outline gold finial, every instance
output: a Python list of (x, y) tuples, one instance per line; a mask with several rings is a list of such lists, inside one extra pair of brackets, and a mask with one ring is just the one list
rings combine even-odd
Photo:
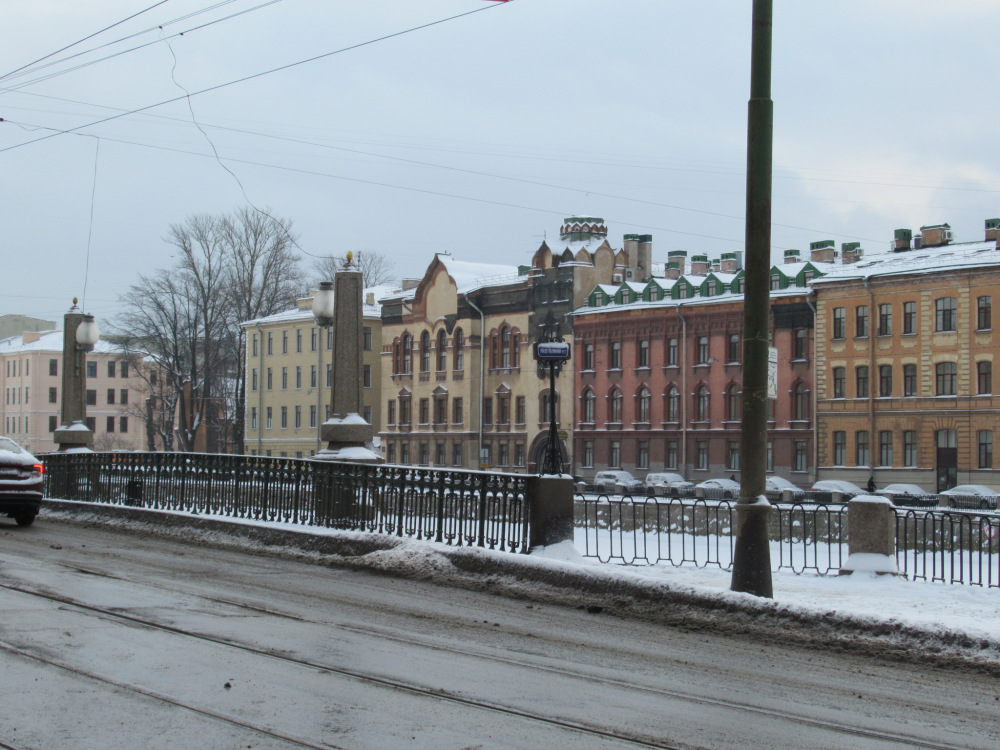
[(76, 306), (78, 303), (78, 298), (76, 297), (74, 297), (72, 302), (73, 306)]
[(354, 256), (352, 251), (348, 251), (347, 254), (347, 263), (350, 264), (353, 262), (353, 258)]

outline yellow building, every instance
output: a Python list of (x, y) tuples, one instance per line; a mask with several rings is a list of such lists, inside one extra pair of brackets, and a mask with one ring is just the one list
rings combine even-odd
[[(332, 329), (318, 327), (311, 311), (314, 292), (301, 299), (293, 310), (241, 323), (247, 337), (245, 441), (245, 449), (248, 454), (282, 457), (307, 457), (315, 454), (320, 447), (319, 427), (329, 416), (333, 383)], [(363, 398), (365, 418), (378, 434), (382, 422), (379, 393), (381, 374), (380, 342), (381, 328), (379, 297), (395, 289), (387, 287), (366, 289), (364, 304)]]
[(1000, 336), (993, 330), (992, 301), (1000, 299), (1000, 252), (997, 247), (1000, 219), (986, 221), (986, 239), (979, 242), (953, 243), (948, 224), (921, 227), (921, 235), (914, 238), (909, 230), (898, 230), (890, 253), (843, 266), (812, 282), (816, 293), (817, 400), (819, 471), (820, 479), (846, 479), (864, 485), (872, 476), (879, 487), (891, 482), (911, 482), (933, 493), (961, 484), (1000, 485), (993, 447), (1000, 410), (1000, 397), (993, 381), (994, 362), (1000, 362)]

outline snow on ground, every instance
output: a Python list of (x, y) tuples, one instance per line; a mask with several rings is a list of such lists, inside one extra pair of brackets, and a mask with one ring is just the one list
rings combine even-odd
[[(1000, 611), (1000, 589), (975, 586), (911, 581), (901, 577), (864, 572), (841, 576), (780, 571), (773, 573), (773, 602), (730, 591), (730, 573), (717, 567), (629, 566), (606, 564), (582, 556), (573, 543), (568, 541), (523, 555), (466, 547), (460, 548), (403, 538), (281, 523), (199, 516), (161, 511), (145, 511), (58, 501), (42, 511), (41, 524), (47, 515), (68, 520), (150, 528), (147, 518), (160, 516), (156, 527), (191, 540), (190, 522), (204, 524), (200, 534), (205, 541), (226, 537), (226, 543), (286, 550), (294, 554), (329, 555), (329, 549), (340, 549), (339, 554), (366, 567), (418, 578), (447, 580), (450, 575), (480, 575), (484, 580), (503, 581), (508, 591), (526, 593), (540, 582), (544, 585), (578, 587), (585, 592), (608, 590), (647, 591), (650, 599), (666, 594), (715, 603), (723, 611), (743, 610), (749, 616), (778, 613), (789, 618), (818, 622), (845, 621), (875, 630), (915, 629), (930, 636), (941, 649), (958, 640), (983, 642), (983, 658), (1000, 658), (1000, 635), (997, 616)], [(228, 530), (251, 532), (238, 541)], [(86, 507), (85, 513), (73, 508)]]

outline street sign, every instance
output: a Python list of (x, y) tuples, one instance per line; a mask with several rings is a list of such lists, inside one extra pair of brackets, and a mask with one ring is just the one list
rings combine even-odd
[(767, 391), (767, 398), (772, 399), (777, 399), (778, 360), (778, 350), (774, 347), (769, 347), (768, 356)]
[(539, 361), (564, 361), (570, 359), (571, 348), (569, 343), (562, 341), (539, 341), (534, 344), (534, 358)]

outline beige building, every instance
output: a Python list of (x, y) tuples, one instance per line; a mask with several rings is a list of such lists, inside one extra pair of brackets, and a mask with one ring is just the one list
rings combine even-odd
[[(332, 329), (319, 328), (312, 314), (313, 291), (308, 297), (302, 298), (294, 309), (241, 324), (247, 337), (245, 441), (245, 449), (248, 454), (280, 457), (310, 457), (320, 448), (319, 427), (329, 416), (333, 383)], [(389, 286), (366, 289), (364, 302), (363, 391), (364, 416), (377, 434), (381, 427), (380, 399), (378, 393), (381, 375), (381, 359), (379, 355), (381, 331), (379, 297), (395, 290)]]
[[(55, 451), (53, 433), (60, 424), (63, 353), (63, 331), (29, 332), (0, 341), (0, 381), (3, 392), (3, 432), (34, 454)], [(84, 355), (86, 383), (87, 422), (94, 435), (94, 451), (146, 449), (143, 415), (147, 385), (128, 363), (124, 355), (109, 343), (100, 340), (93, 351)]]

